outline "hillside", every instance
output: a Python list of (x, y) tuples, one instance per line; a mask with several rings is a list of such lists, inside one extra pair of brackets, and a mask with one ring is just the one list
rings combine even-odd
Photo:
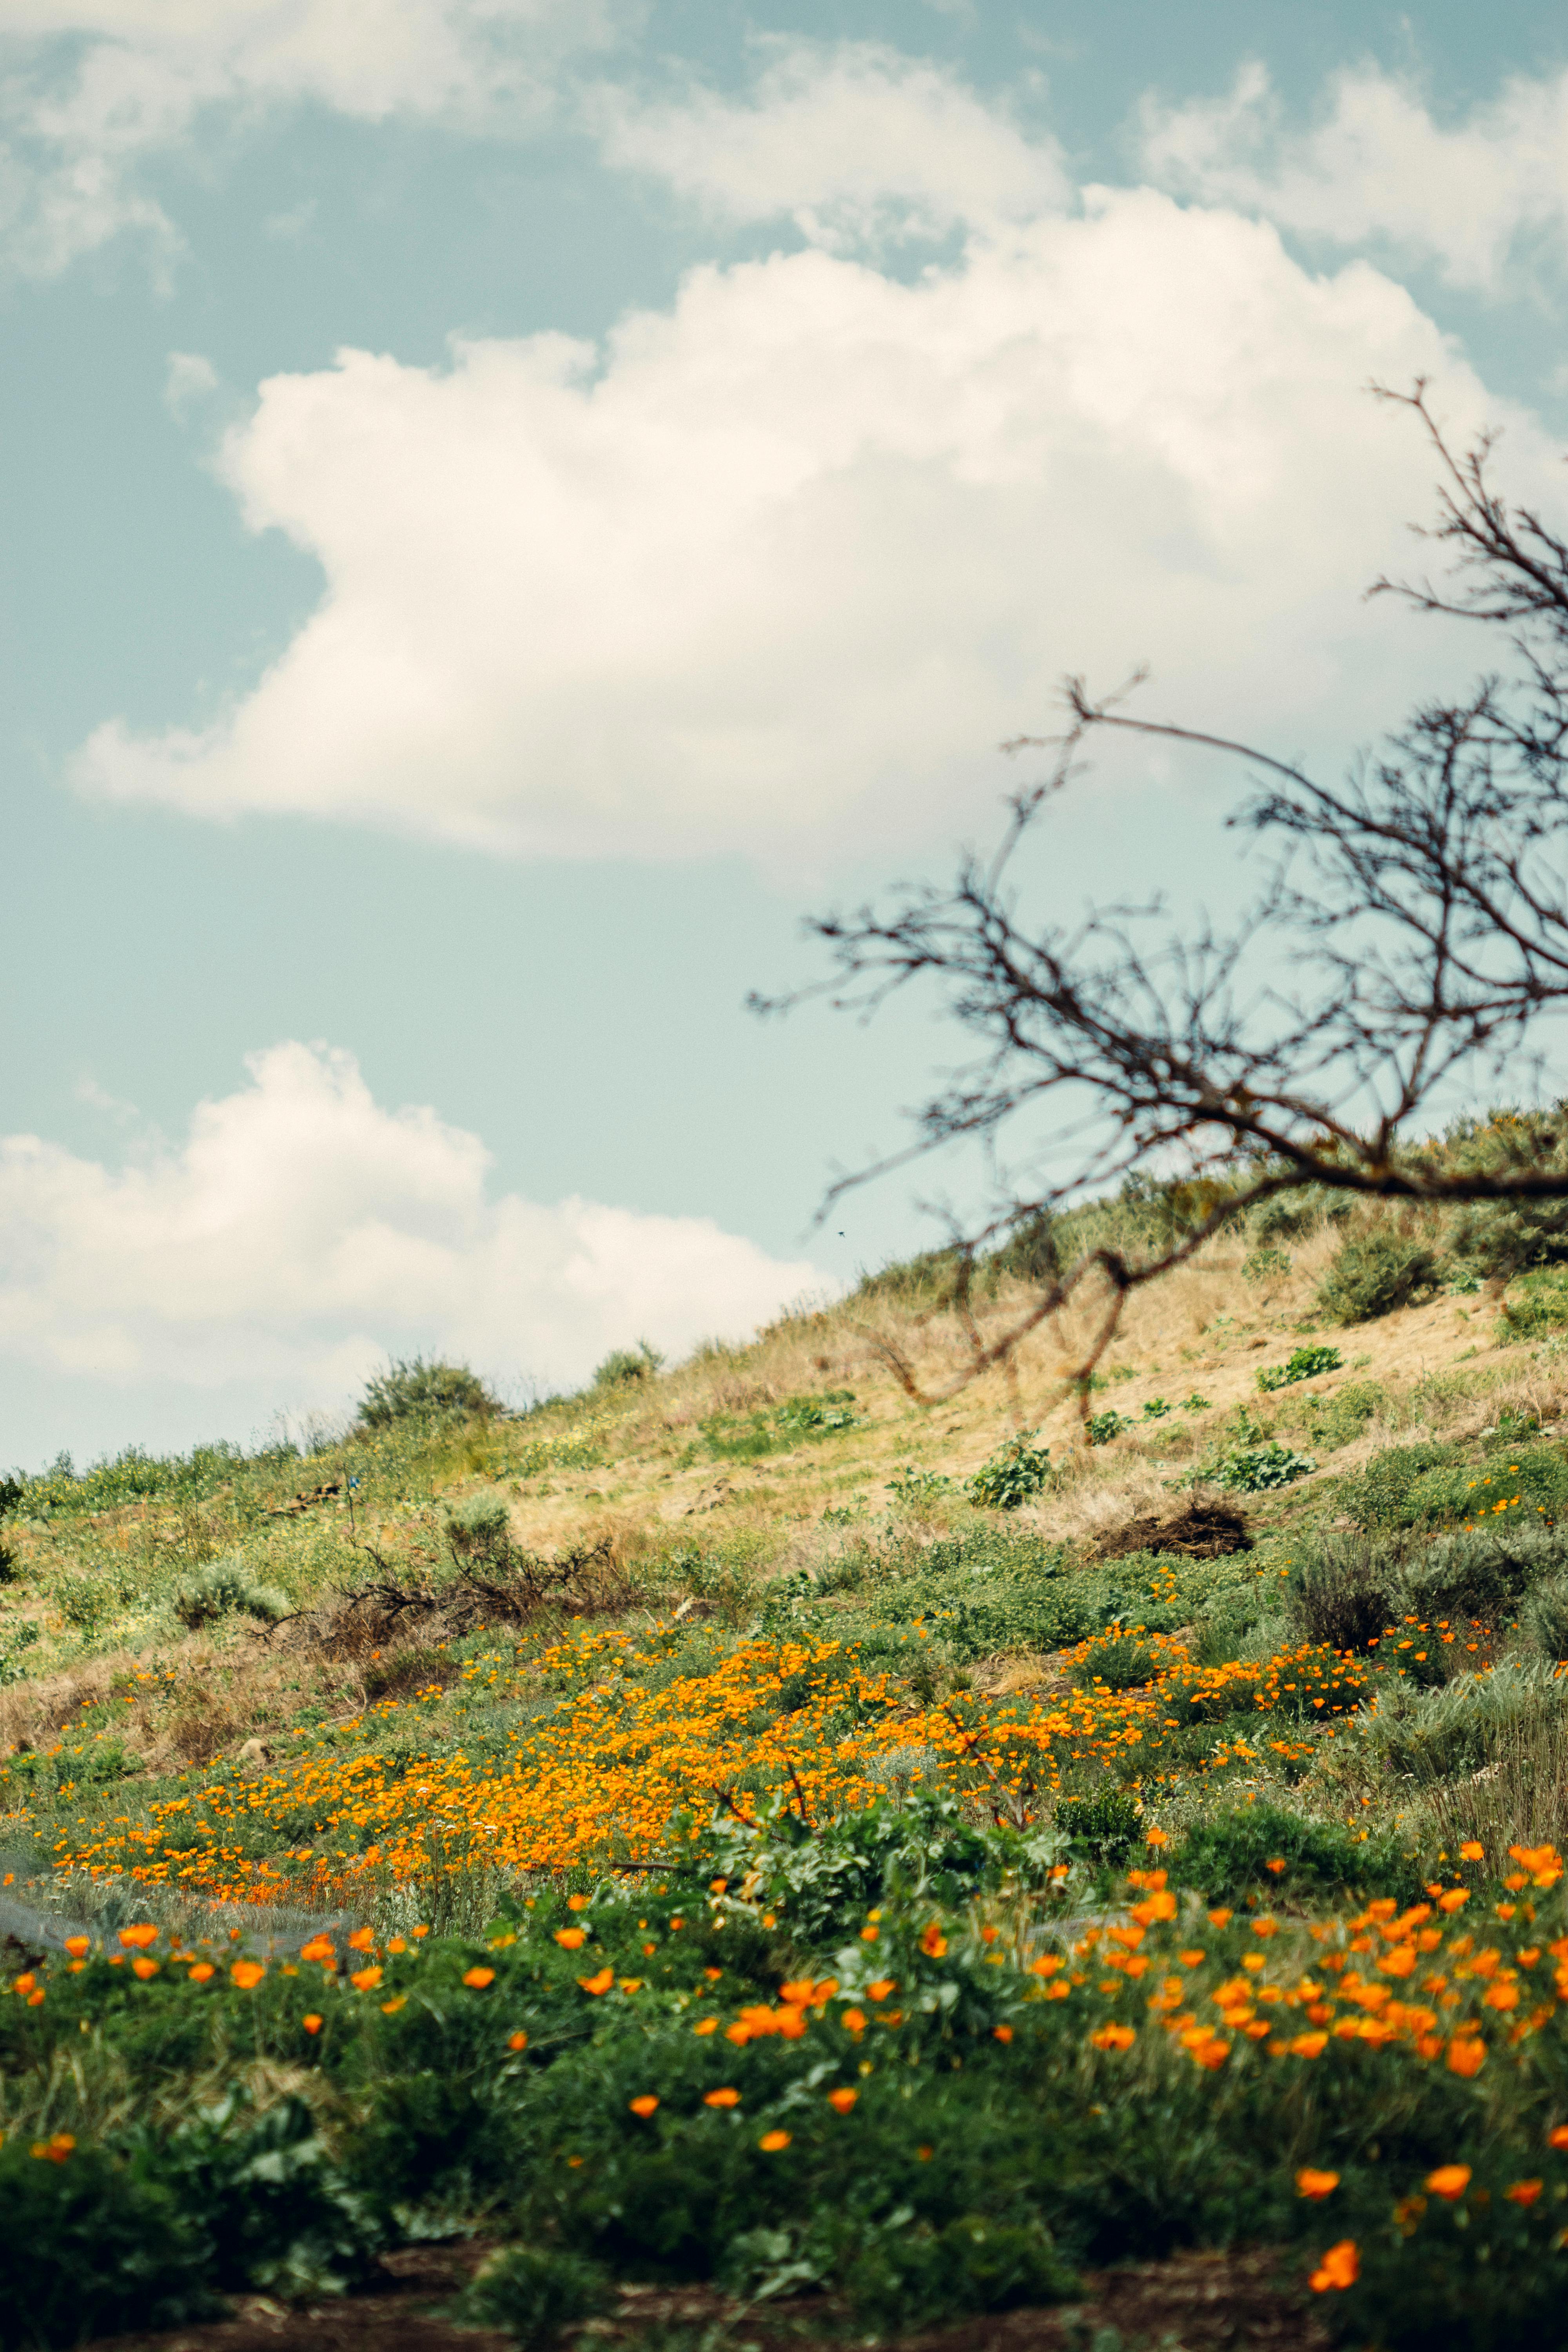
[[(1549, 1268), (1505, 1285), (1434, 1260), (1424, 1301), (1348, 1324), (1326, 1318), (1319, 1291), (1347, 1244), (1330, 1225), (1276, 1244), (1223, 1244), (1131, 1306), (1082, 1415), (1062, 1376), (1094, 1319), (1037, 1335), (1008, 1370), (969, 1384), (940, 1264), (918, 1263), (670, 1370), (629, 1351), (584, 1392), (508, 1416), (479, 1395), (431, 1412), (395, 1370), (355, 1428), (309, 1453), (221, 1448), (55, 1469), (8, 1490), (0, 1802), (16, 1999), (0, 2005), (0, 2189), (37, 2212), (0, 2261), (0, 2309), (58, 2294), (63, 2318), (6, 2347), (209, 2309), (212, 2289), (300, 2295), (379, 2280), (425, 2242), (503, 2247), (476, 2287), (447, 2265), (460, 2315), (542, 2347), (584, 2316), (626, 2343), (722, 2341), (764, 2301), (783, 2328), (910, 2331), (967, 2313), (1059, 2305), (1197, 2345), (1363, 2343), (1553, 2342), (1568, 2126), (1548, 1950), (1568, 1997), (1568, 1928), (1557, 1849), (1568, 1826), (1568, 1454), (1555, 1430), (1568, 1399), (1568, 1293)], [(66, 2252), (66, 2201), (140, 2234), (171, 2180), (206, 2236), (159, 2256), (141, 2301)], [(990, 1329), (1025, 1294), (995, 1267), (976, 1310)], [(1064, 2316), (1019, 2342), (1076, 2342)]]

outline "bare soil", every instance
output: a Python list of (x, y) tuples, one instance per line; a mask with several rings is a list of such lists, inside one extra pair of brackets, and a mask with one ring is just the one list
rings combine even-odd
[[(1110, 2329), (1121, 2352), (1328, 2352), (1329, 2340), (1289, 2259), (1266, 2250), (1181, 2255), (1085, 2276), (1086, 2298), (1076, 2305), (1016, 2311), (897, 2338), (848, 2337), (882, 2342), (889, 2352), (1084, 2352)], [(82, 2352), (508, 2352), (509, 2339), (489, 2329), (461, 2326), (446, 2312), (489, 2249), (470, 2244), (406, 2250), (384, 2260), (384, 2285), (331, 2304), (289, 2308), (255, 2297), (240, 2298), (227, 2319), (162, 2332), (98, 2338)], [(803, 2352), (804, 2345), (848, 2336), (830, 2307), (816, 2299), (751, 2311), (705, 2287), (623, 2287), (617, 2311), (571, 2333), (584, 2347), (635, 2348), (651, 2336), (668, 2352), (685, 2339), (708, 2352)]]

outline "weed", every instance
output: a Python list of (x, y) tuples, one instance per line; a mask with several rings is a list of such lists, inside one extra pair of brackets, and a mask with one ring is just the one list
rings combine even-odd
[(1049, 1447), (1030, 1447), (1027, 1432), (1006, 1441), (971, 1480), (968, 1492), (974, 1502), (986, 1507), (1011, 1511), (1036, 1498), (1050, 1484)]
[(1264, 1392), (1273, 1391), (1342, 1368), (1344, 1360), (1341, 1349), (1331, 1346), (1298, 1347), (1282, 1366), (1264, 1369), (1258, 1374), (1258, 1385)]
[(1259, 1492), (1281, 1487), (1313, 1473), (1317, 1467), (1315, 1458), (1272, 1442), (1266, 1444), (1238, 1448), (1224, 1457), (1209, 1475), (1216, 1484), (1228, 1490), (1239, 1492)]
[(1107, 1444), (1133, 1425), (1132, 1420), (1110, 1408), (1101, 1412), (1089, 1416), (1084, 1425), (1087, 1441), (1092, 1447)]
[(643, 1382), (652, 1378), (662, 1367), (666, 1359), (644, 1339), (635, 1348), (614, 1350), (597, 1366), (593, 1376), (593, 1384), (595, 1388), (612, 1390)]

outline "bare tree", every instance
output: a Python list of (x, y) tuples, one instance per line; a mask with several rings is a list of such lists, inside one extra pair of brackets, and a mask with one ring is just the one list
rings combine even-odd
[[(1538, 1117), (1481, 1155), (1445, 1151), (1428, 1134), (1434, 1117), (1528, 1065), (1540, 1083), (1536, 1027), (1568, 1006), (1568, 541), (1493, 487), (1489, 436), (1462, 454), (1450, 447), (1420, 381), (1409, 394), (1373, 391), (1407, 410), (1428, 436), (1439, 467), (1436, 522), (1418, 533), (1448, 559), (1447, 583), (1376, 582), (1370, 592), (1496, 629), (1506, 650), (1506, 671), (1483, 676), (1462, 700), (1428, 702), (1336, 784), (1238, 740), (1133, 715), (1129, 687), (1097, 699), (1079, 677), (1064, 685), (1064, 731), (1005, 746), (1049, 752), (1047, 774), (1010, 797), (1008, 826), (993, 858), (965, 857), (952, 887), (903, 886), (888, 907), (813, 919), (834, 971), (816, 986), (753, 1006), (773, 1012), (816, 994), (868, 1016), (900, 989), (933, 982), (973, 1051), (919, 1111), (907, 1150), (843, 1179), (830, 1194), (953, 1144), (981, 1144), (999, 1171), (1015, 1138), (1046, 1128), (977, 1226), (952, 1231), (956, 1304), (969, 1333), (970, 1362), (942, 1394), (1002, 1361), (1098, 1275), (1110, 1288), (1106, 1310), (1077, 1377), (1083, 1391), (1131, 1292), (1168, 1273), (1271, 1196), (1311, 1184), (1353, 1199), (1440, 1204), (1568, 1199), (1568, 1118)], [(1274, 849), (1262, 894), (1231, 930), (1173, 926), (1161, 901), (1091, 908), (1076, 926), (1025, 924), (1012, 878), (1021, 845), (1080, 771), (1088, 741), (1109, 730), (1235, 755), (1250, 771), (1247, 795), (1228, 822)], [(1200, 1209), (1143, 1255), (1102, 1244), (1046, 1267), (1026, 1307), (985, 1339), (968, 1307), (976, 1258), (1028, 1226), (1045, 1234), (1068, 1203), (1138, 1177), (1185, 1181)]]

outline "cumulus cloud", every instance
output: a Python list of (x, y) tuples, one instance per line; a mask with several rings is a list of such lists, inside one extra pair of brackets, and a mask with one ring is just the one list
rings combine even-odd
[(709, 1331), (742, 1335), (825, 1278), (808, 1262), (782, 1263), (705, 1218), (659, 1216), (574, 1198), (550, 1207), (489, 1190), (490, 1158), (479, 1138), (444, 1123), (431, 1108), (386, 1108), (375, 1102), (351, 1054), (288, 1042), (250, 1056), (246, 1087), (198, 1108), (180, 1146), (150, 1140), (113, 1169), (29, 1135), (0, 1139), (0, 1357), (89, 1381), (211, 1390), (240, 1383), (255, 1397), (332, 1407), (346, 1401), (389, 1349), (423, 1347), (461, 1356), (501, 1376), (521, 1371), (552, 1382), (579, 1382), (609, 1349), (641, 1337), (679, 1351)]
[(1489, 289), (1500, 279), (1521, 238), (1549, 232), (1559, 246), (1568, 215), (1568, 72), (1543, 79), (1515, 77), (1455, 122), (1439, 123), (1410, 82), (1369, 65), (1333, 77), (1315, 122), (1290, 129), (1264, 67), (1253, 62), (1240, 70), (1228, 94), (1168, 108), (1149, 100), (1142, 109), (1143, 164), (1157, 182), (1204, 200), (1260, 213), (1299, 234), (1350, 245), (1384, 237), (1439, 264), (1451, 283)]
[[(806, 864), (971, 824), (978, 793), (995, 789), (989, 745), (1048, 720), (1052, 685), (1067, 670), (1109, 684), (1147, 659), (1166, 711), (1337, 753), (1394, 719), (1451, 650), (1432, 629), (1361, 599), (1368, 577), (1407, 560), (1406, 523), (1430, 506), (1429, 454), (1404, 421), (1366, 399), (1366, 381), (1431, 375), (1458, 433), (1507, 415), (1404, 289), (1362, 261), (1317, 276), (1288, 255), (1273, 227), (1146, 191), (1098, 190), (1076, 216), (1051, 215), (973, 237), (959, 259), (907, 281), (853, 257), (810, 249), (689, 274), (669, 310), (628, 315), (601, 348), (557, 334), (457, 343), (444, 367), (347, 350), (329, 370), (272, 378), (226, 445), (221, 467), (253, 530), (279, 530), (322, 565), (322, 600), (276, 663), (215, 725), (144, 734), (110, 721), (83, 747), (74, 774), (88, 791), (217, 818), (257, 810), (331, 815), (518, 854), (672, 856), (737, 851)], [(1516, 479), (1553, 500), (1540, 440), (1516, 418), (1508, 450)]]
[(363, 121), (410, 117), (489, 130), (535, 121), (551, 102), (559, 59), (566, 50), (595, 46), (605, 35), (616, 0), (8, 0), (0, 34), (0, 250), (15, 268), (47, 276), (122, 232), (141, 232), (165, 256), (178, 245), (178, 231), (143, 182), (148, 161), (187, 140), (204, 118), (243, 119), (270, 106), (312, 104)]
[(770, 64), (743, 100), (700, 89), (665, 106), (639, 103), (626, 90), (603, 90), (590, 108), (611, 164), (652, 174), (720, 217), (748, 224), (788, 216), (814, 242), (842, 247), (916, 237), (943, 237), (954, 227), (1028, 219), (1066, 205), (1071, 195), (1055, 141), (1031, 139), (948, 71), (875, 44), (845, 44), (833, 50), (794, 44)]

